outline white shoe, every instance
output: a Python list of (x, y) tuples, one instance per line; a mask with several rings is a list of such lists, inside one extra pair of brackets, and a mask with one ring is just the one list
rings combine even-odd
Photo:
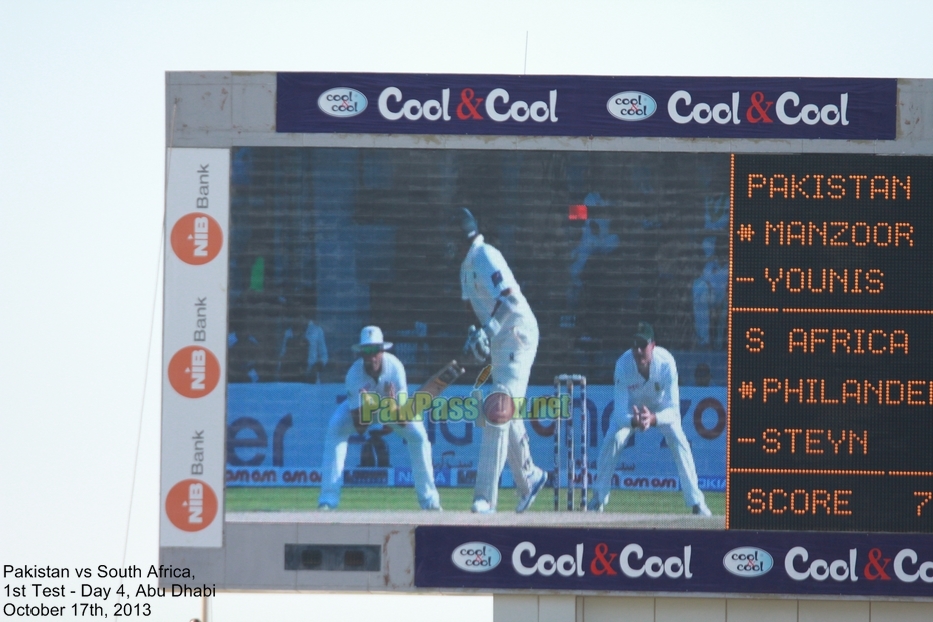
[(699, 503), (694, 505), (692, 509), (692, 514), (695, 515), (707, 517), (712, 516), (712, 512), (703, 501)]
[(421, 509), (427, 511), (444, 511), (440, 504), (436, 499), (435, 501), (428, 502), (423, 504)]
[(587, 510), (593, 512), (604, 512), (604, 504), (594, 492), (594, 495), (587, 504)]
[(529, 492), (527, 496), (521, 498), (516, 508), (516, 513), (522, 513), (528, 509), (533, 503), (536, 497), (536, 496), (545, 485), (548, 480), (548, 473), (538, 467), (538, 475), (532, 484)]
[(495, 509), (490, 506), (489, 502), (485, 499), (479, 498), (474, 500), (471, 509), (471, 513), (484, 514), (490, 514), (495, 513)]
[(320, 511), (329, 511), (337, 509), (335, 508), (337, 507), (324, 502), (320, 503), (319, 502), (318, 509)]

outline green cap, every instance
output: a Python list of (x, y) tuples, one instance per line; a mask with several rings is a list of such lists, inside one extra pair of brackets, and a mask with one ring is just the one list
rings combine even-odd
[(653, 326), (647, 322), (641, 321), (638, 325), (637, 329), (634, 335), (635, 339), (643, 339), (648, 342), (654, 341), (655, 337)]
[(470, 238), (478, 234), (478, 227), (477, 222), (470, 210), (464, 207), (462, 207), (457, 210), (458, 222), (460, 230), (465, 237)]

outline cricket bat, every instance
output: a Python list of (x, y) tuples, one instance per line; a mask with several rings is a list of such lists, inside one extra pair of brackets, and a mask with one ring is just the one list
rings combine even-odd
[(465, 372), (465, 369), (458, 364), (456, 360), (451, 360), (421, 386), (419, 391), (428, 393), (433, 397), (439, 396), (445, 389)]

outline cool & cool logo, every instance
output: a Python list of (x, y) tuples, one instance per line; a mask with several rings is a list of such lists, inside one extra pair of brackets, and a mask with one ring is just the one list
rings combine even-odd
[[(548, 91), (548, 99), (529, 102), (518, 100), (510, 102), (512, 95), (504, 88), (493, 88), (486, 96), (481, 96), (472, 88), (463, 88), (460, 92), (460, 102), (454, 102), (455, 116), (460, 121), (483, 121), (487, 118), (495, 122), (515, 121), (521, 123), (528, 121), (557, 123), (558, 119), (557, 114), (557, 103), (558, 93), (556, 89)], [(440, 98), (423, 101), (414, 98), (406, 99), (399, 88), (392, 86), (383, 90), (378, 99), (377, 106), (382, 117), (391, 121), (403, 119), (414, 121), (424, 118), (429, 121), (451, 121), (453, 117), (451, 113), (451, 88), (442, 88)]]
[(502, 559), (500, 551), (495, 547), (489, 544), (481, 542), (469, 542), (459, 546), (452, 552), (451, 559), (455, 566), (465, 571), (475, 573), (486, 572), (491, 570), (498, 566)]
[(367, 108), (368, 100), (364, 94), (352, 88), (346, 87), (336, 87), (326, 91), (319, 96), (318, 101), (318, 106), (321, 111), (331, 116), (341, 118), (353, 117), (359, 115)]
[[(745, 112), (745, 121), (754, 124), (762, 123), (770, 124), (775, 122), (771, 115), (775, 115), (782, 125), (795, 125), (801, 121), (807, 125), (815, 125), (821, 123), (832, 126), (838, 124), (845, 126), (850, 125), (847, 117), (848, 93), (839, 94), (839, 105), (832, 103), (826, 104), (821, 107), (813, 103), (802, 104), (799, 95), (793, 91), (785, 91), (775, 101), (767, 99), (763, 91), (756, 91), (750, 94), (749, 105)], [(731, 102), (722, 101), (713, 103), (703, 101), (693, 104), (693, 96), (687, 90), (678, 90), (672, 94), (668, 102), (668, 114), (673, 121), (679, 124), (697, 123), (706, 124), (712, 121), (718, 124), (741, 124), (740, 107), (741, 92), (737, 91), (731, 94)]]
[(635, 91), (628, 91), (615, 94), (607, 101), (607, 109), (612, 116), (623, 121), (640, 121), (650, 117), (657, 111), (657, 103), (651, 96), (641, 92)]
[(773, 557), (766, 551), (755, 547), (740, 547), (727, 552), (723, 559), (723, 564), (726, 570), (734, 575), (742, 577), (756, 577), (764, 575), (774, 567)]

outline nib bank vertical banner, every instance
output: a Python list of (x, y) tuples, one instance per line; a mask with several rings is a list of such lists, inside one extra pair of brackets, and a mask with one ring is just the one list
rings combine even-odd
[(172, 149), (168, 151), (163, 344), (161, 494), (160, 545), (176, 547), (222, 547), (225, 408), (227, 249), (229, 202), (229, 151), (216, 149)]

